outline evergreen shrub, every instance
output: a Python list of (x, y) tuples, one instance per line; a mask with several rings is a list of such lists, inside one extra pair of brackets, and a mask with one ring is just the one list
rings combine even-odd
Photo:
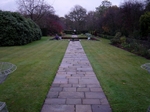
[(32, 42), (33, 41), (41, 39), (42, 34), (40, 29), (39, 26), (30, 19), (27, 19), (20, 14), (15, 12), (3, 11), (0, 10), (0, 33), (1, 31), (0, 36), (0, 46), (9, 46), (20, 45), (24, 45)]

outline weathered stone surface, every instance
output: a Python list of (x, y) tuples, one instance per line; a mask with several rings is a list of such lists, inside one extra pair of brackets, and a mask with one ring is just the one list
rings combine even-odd
[(84, 77), (84, 74), (73, 74), (72, 77)]
[(78, 79), (69, 79), (69, 84), (78, 84)]
[(98, 99), (83, 99), (83, 104), (100, 104), (100, 100)]
[(89, 91), (91, 89), (87, 88), (77, 88), (77, 91), (84, 91), (82, 92), (86, 91)]
[(60, 84), (60, 87), (72, 87), (72, 84)]
[(85, 75), (86, 72), (77, 72), (79, 71), (75, 72), (78, 74)]
[(58, 97), (61, 98), (71, 98), (69, 99), (74, 98), (72, 99), (76, 98), (78, 99), (79, 98), (84, 98), (84, 93), (82, 92), (60, 92)]
[(45, 104), (42, 109), (41, 112), (74, 112), (74, 105), (49, 105)]
[(90, 78), (92, 79), (79, 79), (79, 84), (99, 84), (98, 80), (96, 79)]
[(111, 109), (107, 100), (104, 93), (103, 92), (98, 80), (87, 57), (80, 43), (81, 42), (74, 41), (76, 42), (70, 42), (63, 59), (61, 64), (60, 65), (52, 85), (49, 92), (48, 91), (47, 97), (44, 104), (42, 109), (41, 112), (111, 112)]
[(62, 87), (51, 87), (50, 90), (52, 92), (58, 92), (62, 91)]
[(85, 92), (86, 99), (87, 98), (105, 98), (105, 96), (103, 92)]
[(110, 106), (108, 105), (92, 105), (92, 108), (93, 112), (112, 112)]
[(66, 78), (71, 79), (78, 79), (78, 80), (82, 77), (76, 76), (71, 76)]
[(81, 71), (85, 72), (89, 71), (93, 71), (94, 70), (90, 67), (91, 68), (87, 67), (89, 68), (77, 68), (77, 71)]
[(86, 86), (86, 84), (73, 84), (73, 87), (85, 88)]
[(67, 99), (66, 105), (67, 104), (81, 104), (81, 99)]
[(52, 105), (59, 104), (57, 105), (61, 104), (65, 104), (66, 100), (67, 99), (62, 99), (54, 98), (56, 99), (52, 98), (48, 98), (45, 100), (45, 104), (51, 104)]
[(77, 89), (72, 87), (72, 88), (67, 87), (69, 88), (63, 88), (64, 93), (66, 91), (75, 92), (76, 90)]
[(85, 71), (85, 75), (92, 75), (96, 76), (97, 75), (93, 72), (91, 72), (87, 71), (86, 73)]
[(91, 88), (94, 87), (92, 88), (100, 87), (100, 85), (98, 84), (87, 84), (87, 87)]
[(94, 92), (98, 91), (96, 92), (102, 92), (103, 91), (102, 88), (98, 87), (100, 88), (90, 88), (90, 91), (96, 91)]
[(58, 96), (58, 92), (53, 92), (49, 91), (47, 95), (48, 98), (57, 98)]
[(91, 105), (76, 105), (76, 112), (92, 112)]
[(71, 71), (67, 71), (69, 72), (66, 72), (69, 76), (74, 75), (76, 74), (76, 70), (75, 72)]
[(68, 76), (64, 75), (56, 75), (55, 78), (58, 79), (64, 79)]
[(67, 73), (65, 72), (58, 72), (58, 70), (56, 75), (67, 75)]
[(54, 80), (53, 84), (67, 84), (68, 83), (68, 79), (62, 79), (58, 78), (60, 79), (57, 78), (55, 79)]
[(51, 87), (59, 87), (61, 85), (59, 84), (52, 84)]
[(101, 98), (103, 99), (100, 99), (101, 104), (104, 105), (102, 104), (107, 104), (108, 106), (109, 103), (107, 99), (105, 98)]

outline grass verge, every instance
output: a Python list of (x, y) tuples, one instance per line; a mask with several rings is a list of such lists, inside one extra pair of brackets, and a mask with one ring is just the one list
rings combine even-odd
[(150, 60), (148, 60), (144, 58), (115, 47), (109, 44), (109, 40), (103, 39), (100, 40), (102, 41), (81, 41), (83, 47), (90, 61), (97, 76), (98, 80), (99, 80), (106, 95), (109, 101), (112, 108), (113, 112), (146, 112), (148, 108), (150, 105), (150, 88), (149, 90), (150, 84), (150, 74), (139, 66), (143, 65), (142, 64), (150, 62)]
[(54, 40), (52, 41), (48, 41), (48, 37), (43, 37), (41, 40), (34, 42), (24, 46), (4, 47), (0, 47), (0, 61), (3, 62), (9, 62), (14, 64), (17, 66), (17, 70), (13, 73), (9, 75), (5, 82), (0, 85), (0, 101), (5, 102), (6, 102), (9, 111), (12, 112), (39, 112), (41, 109), (46, 96), (49, 89), (50, 85), (52, 82), (61, 61), (63, 57), (68, 44), (68, 41), (64, 41), (62, 40), (58, 41)]

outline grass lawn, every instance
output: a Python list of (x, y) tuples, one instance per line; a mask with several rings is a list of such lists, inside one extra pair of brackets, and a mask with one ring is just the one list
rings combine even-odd
[(0, 47), (0, 62), (9, 62), (14, 64), (17, 66), (17, 70), (13, 73), (8, 76), (4, 83), (0, 84), (0, 101), (5, 102), (6, 102), (9, 111), (12, 112), (40, 112), (41, 109), (46, 96), (50, 86), (56, 73), (60, 63), (63, 57), (68, 44), (68, 41), (62, 41), (64, 40), (58, 41), (54, 40), (52, 41), (48, 41), (49, 38), (45, 37), (44, 37), (39, 41), (37, 41), (24, 46), (6, 47)]
[[(43, 37), (42, 40), (34, 42), (30, 44), (24, 46), (6, 47), (0, 47), (0, 62), (9, 62), (15, 64), (18, 68), (14, 73), (10, 74), (4, 83), (0, 85), (0, 101), (6, 102), (9, 112), (39, 112), (41, 109), (46, 96), (49, 89), (50, 84), (51, 84), (56, 73), (60, 63), (63, 57), (68, 44), (68, 40), (61, 40), (57, 41), (57, 40), (48, 41), (48, 37)], [(143, 65), (142, 64), (150, 62), (150, 60), (140, 57), (128, 52), (110, 45), (109, 40), (101, 39), (101, 41), (93, 41), (81, 40), (82, 45), (87, 55), (100, 82), (114, 112), (145, 112), (150, 105), (150, 74), (139, 66)]]
[(81, 41), (83, 47), (90, 61), (97, 76), (97, 77), (101, 84), (104, 91), (105, 92), (108, 99), (112, 108), (113, 112), (146, 112), (148, 108), (150, 105), (150, 74), (145, 70), (140, 67), (142, 64), (150, 62), (150, 60), (138, 56), (123, 50), (115, 47), (109, 44), (109, 40), (103, 39), (100, 40), (102, 41)]

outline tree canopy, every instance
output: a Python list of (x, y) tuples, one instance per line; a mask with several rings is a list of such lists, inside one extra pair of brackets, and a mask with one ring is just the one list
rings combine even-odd
[(79, 5), (76, 5), (68, 15), (65, 15), (66, 19), (67, 26), (69, 29), (69, 27), (74, 29), (77, 30), (84, 30), (85, 29), (86, 19), (87, 14), (85, 13), (87, 12), (86, 9)]
[(46, 3), (44, 0), (19, 0), (17, 1), (18, 5), (18, 11), (22, 14), (27, 16), (32, 19), (32, 20), (37, 21), (42, 18), (42, 15), (43, 17), (45, 13), (49, 11), (49, 12), (54, 13), (54, 10), (52, 6), (47, 4)]

